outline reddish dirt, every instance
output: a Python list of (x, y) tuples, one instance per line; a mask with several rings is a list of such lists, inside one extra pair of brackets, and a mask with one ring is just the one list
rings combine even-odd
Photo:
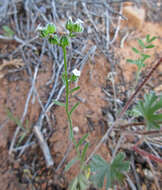
[[(107, 75), (109, 72), (109, 63), (103, 58), (105, 57), (101, 55), (95, 57), (95, 64), (92, 64), (89, 60), (86, 64), (82, 72), (79, 82), (81, 89), (77, 95), (70, 99), (70, 105), (72, 106), (79, 99), (81, 102), (77, 110), (73, 114), (73, 125), (79, 127), (79, 132), (75, 135), (78, 139), (86, 133), (89, 133), (88, 141), (91, 143), (89, 151), (92, 151), (96, 144), (102, 136), (107, 126), (103, 124), (101, 124), (103, 120), (102, 109), (107, 103), (104, 99), (104, 95), (101, 88), (104, 87), (106, 83)], [(1, 91), (0, 92), (0, 124), (7, 119), (5, 108), (10, 108), (13, 114), (19, 118), (20, 118), (24, 108), (24, 106), (29, 88), (29, 78), (25, 72), (26, 71), (22, 71), (17, 74), (12, 74), (13, 78), (12, 79), (11, 74), (7, 75), (0, 80)], [(132, 81), (132, 77), (136, 70), (136, 66), (126, 63), (126, 58), (134, 58), (134, 54), (130, 48), (137, 45), (136, 38), (144, 38), (148, 33), (152, 36), (158, 36), (158, 38), (155, 42), (156, 48), (152, 51), (151, 49), (152, 58), (148, 63), (150, 68), (156, 59), (157, 60), (158, 56), (162, 55), (162, 38), (161, 34), (162, 28), (159, 24), (148, 23), (146, 22), (144, 27), (139, 31), (131, 32), (124, 44), (124, 48), (115, 48), (116, 56), (120, 57), (120, 64), (122, 68), (125, 79), (128, 82)], [(18, 166), (15, 164), (11, 168), (11, 159), (13, 161), (8, 155), (8, 145), (12, 138), (15, 128), (15, 124), (10, 121), (0, 130), (0, 148), (1, 152), (0, 171), (0, 185), (2, 190), (14, 190), (31, 189), (31, 187), (23, 185), (18, 182), (18, 178), (12, 168), (21, 167), (18, 161)], [(69, 143), (68, 136), (69, 136), (65, 111), (63, 107), (57, 107), (52, 113), (57, 123), (53, 123), (54, 132), (49, 141), (51, 153), (57, 166), (63, 157), (67, 149)], [(37, 80), (37, 87), (42, 99), (45, 103), (49, 90), (45, 85), (51, 75), (51, 64), (47, 64), (46, 58), (44, 58), (44, 64), (49, 66), (42, 68), (41, 72), (39, 72)], [(29, 121), (29, 127), (36, 121), (40, 112), (40, 107), (36, 101), (34, 105), (30, 104), (29, 110), (27, 118)], [(159, 82), (161, 79), (158, 73), (162, 73), (162, 65), (158, 68), (158, 72), (154, 76), (159, 76), (158, 81), (153, 80), (155, 88), (158, 92), (162, 91)], [(64, 183), (72, 179), (76, 174), (78, 172), (77, 167), (73, 167), (66, 175), (66, 179)], [(103, 145), (99, 152), (106, 160), (110, 159), (109, 151), (107, 146)], [(74, 157), (75, 152), (73, 150), (68, 157), (67, 161)], [(40, 150), (36, 153), (42, 157)], [(41, 160), (45, 166), (43, 157)], [(14, 76), (19, 76), (16, 80)], [(62, 178), (58, 179), (61, 183)], [(42, 188), (44, 190), (43, 185)]]

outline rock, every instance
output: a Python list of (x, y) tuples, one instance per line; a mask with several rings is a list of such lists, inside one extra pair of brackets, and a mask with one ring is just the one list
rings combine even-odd
[(127, 6), (124, 6), (123, 10), (123, 14), (128, 20), (123, 21), (123, 24), (126, 25), (131, 28), (136, 29), (141, 29), (142, 25), (143, 26), (145, 19), (145, 10), (143, 8), (139, 8), (135, 6), (131, 5)]

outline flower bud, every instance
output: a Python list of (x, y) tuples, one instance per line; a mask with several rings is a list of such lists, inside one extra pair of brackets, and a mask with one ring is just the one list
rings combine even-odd
[(50, 37), (48, 39), (49, 43), (54, 44), (59, 44), (59, 40), (57, 35), (52, 36), (54, 35), (50, 35)]
[(69, 45), (69, 40), (67, 36), (62, 36), (60, 40), (60, 45), (63, 47), (65, 47)]
[(44, 38), (48, 36), (48, 31), (45, 29), (41, 30), (40, 31), (40, 37)]
[(73, 32), (77, 32), (78, 33), (83, 32), (83, 28), (81, 24), (79, 24), (75, 23), (73, 26)]
[(53, 24), (48, 24), (47, 27), (48, 34), (52, 34), (56, 32), (56, 26)]
[(66, 29), (70, 31), (71, 33), (73, 29), (73, 24), (74, 24), (71, 17), (70, 17), (66, 24)]

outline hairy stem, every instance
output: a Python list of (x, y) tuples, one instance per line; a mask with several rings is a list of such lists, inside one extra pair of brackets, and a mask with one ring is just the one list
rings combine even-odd
[(65, 76), (64, 74), (65, 78), (65, 85), (66, 99), (66, 103), (65, 107), (68, 121), (70, 130), (70, 139), (73, 143), (75, 147), (76, 151), (79, 157), (80, 155), (79, 151), (76, 147), (76, 143), (73, 132), (72, 121), (71, 116), (69, 110), (69, 82), (68, 77), (67, 64), (66, 49), (66, 47), (64, 46), (62, 46), (64, 59), (64, 65), (65, 73), (64, 71)]

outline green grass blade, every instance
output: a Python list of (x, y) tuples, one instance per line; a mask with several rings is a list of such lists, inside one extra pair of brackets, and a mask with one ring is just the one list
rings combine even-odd
[(65, 168), (66, 173), (78, 160), (79, 160), (77, 156), (75, 157), (70, 161), (68, 163)]
[(86, 143), (83, 149), (81, 157), (82, 162), (84, 162), (86, 154), (89, 144), (90, 143)]
[(77, 145), (76, 146), (77, 149), (82, 143), (83, 145), (83, 143), (88, 136), (88, 134), (85, 134), (79, 141)]

